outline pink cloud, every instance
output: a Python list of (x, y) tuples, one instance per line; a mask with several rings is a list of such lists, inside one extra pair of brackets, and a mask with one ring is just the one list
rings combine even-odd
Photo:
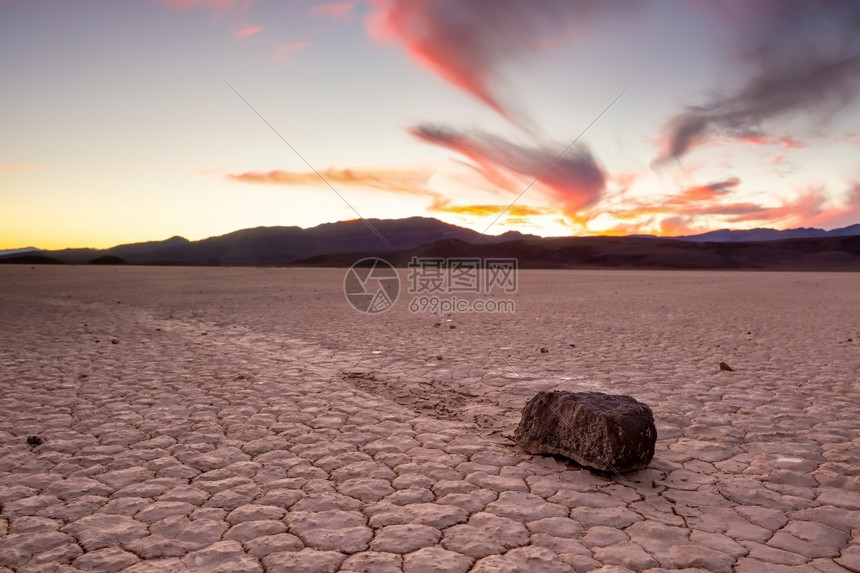
[(606, 186), (606, 176), (587, 148), (581, 146), (569, 150), (559, 158), (559, 151), (536, 147), (525, 147), (482, 132), (465, 132), (430, 126), (418, 126), (410, 129), (411, 134), (423, 140), (452, 150), (472, 160), (477, 171), (489, 181), (518, 195), (529, 184), (536, 180), (536, 186), (556, 202), (560, 211), (572, 217), (599, 201)]
[(262, 31), (262, 27), (258, 26), (251, 26), (235, 30), (233, 34), (235, 38), (239, 39), (243, 39), (257, 34)]
[(271, 58), (274, 61), (282, 61), (287, 59), (292, 53), (304, 50), (311, 46), (311, 41), (305, 41), (282, 45), (276, 49)]
[(691, 234), (703, 230), (695, 228), (695, 221), (704, 216), (721, 218), (725, 225), (747, 224), (752, 223), (776, 228), (811, 227), (831, 228), (849, 225), (860, 221), (860, 182), (853, 183), (841, 200), (834, 201), (828, 198), (822, 189), (815, 187), (806, 188), (793, 197), (773, 206), (763, 205), (752, 202), (741, 202), (724, 200), (741, 184), (737, 178), (687, 188), (663, 200), (625, 204), (619, 211), (607, 210), (615, 219), (647, 219), (646, 227), (656, 221), (660, 234), (670, 236)]
[(740, 142), (756, 145), (778, 145), (788, 149), (796, 149), (809, 147), (806, 143), (789, 136), (777, 136), (766, 134), (754, 134), (752, 135), (747, 135), (740, 138)]
[(358, 1), (346, 1), (344, 2), (329, 2), (315, 5), (309, 10), (308, 14), (317, 17), (323, 17), (342, 21), (350, 19)]
[(414, 60), (451, 84), (467, 92), (515, 123), (523, 125), (522, 110), (516, 110), (504, 92), (496, 70), (500, 65), (527, 54), (541, 51), (575, 37), (575, 32), (586, 33), (594, 17), (616, 8), (628, 8), (625, 14), (637, 7), (635, 3), (618, 0), (529, 0), (369, 0), (375, 10), (367, 22), (368, 33), (379, 42), (399, 42)]

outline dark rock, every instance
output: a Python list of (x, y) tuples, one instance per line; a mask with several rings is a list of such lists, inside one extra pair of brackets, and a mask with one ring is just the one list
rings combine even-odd
[(120, 341), (118, 339), (114, 338), (111, 341), (112, 344), (119, 344)]
[(545, 347), (541, 347), (540, 349), (540, 353), (547, 353), (549, 352), (547, 348)]
[(645, 468), (653, 458), (657, 434), (652, 411), (648, 406), (627, 395), (611, 395), (595, 392), (541, 391), (524, 406), (520, 423), (515, 432), (514, 439), (521, 448), (531, 454), (548, 454), (565, 456), (584, 466), (603, 471), (624, 473)]
[(442, 355), (438, 355), (437, 354), (436, 359), (441, 361), (443, 358), (443, 356)]
[(450, 329), (456, 329), (456, 325), (452, 324), (450, 325)]
[(31, 446), (36, 446), (40, 445), (45, 441), (40, 436), (36, 435), (29, 435), (26, 439), (26, 443)]
[(719, 362), (719, 367), (720, 371), (729, 371), (729, 372), (733, 371), (733, 368), (728, 365), (728, 364), (724, 362)]

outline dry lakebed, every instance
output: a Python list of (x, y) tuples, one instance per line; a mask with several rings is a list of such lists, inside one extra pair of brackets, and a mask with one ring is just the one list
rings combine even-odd
[[(0, 278), (0, 571), (408, 572), (735, 571), (860, 571), (860, 273), (614, 271), (519, 271), (515, 313), (411, 313), (405, 293), (390, 311), (372, 316), (353, 311), (343, 295), (344, 269), (6, 266)], [(544, 389), (627, 394), (652, 408), (657, 431), (656, 453), (647, 468), (627, 474), (588, 471), (560, 457), (528, 455), (511, 440), (525, 402)]]

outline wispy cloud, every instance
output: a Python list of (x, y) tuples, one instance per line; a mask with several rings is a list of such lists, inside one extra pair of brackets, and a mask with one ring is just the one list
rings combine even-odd
[(714, 97), (702, 104), (691, 106), (668, 122), (666, 144), (658, 160), (678, 159), (713, 136), (722, 136), (749, 141), (769, 137), (765, 123), (776, 118), (798, 115), (824, 121), (853, 103), (860, 93), (860, 3), (834, 0), (811, 1), (805, 0), (732, 0), (726, 3), (700, 3), (707, 8), (719, 4), (720, 15), (728, 16), (739, 36), (737, 41), (746, 62), (755, 70), (743, 87), (731, 94)]
[(807, 143), (789, 136), (778, 136), (767, 134), (759, 133), (744, 136), (740, 138), (740, 142), (754, 145), (769, 146), (779, 146), (788, 149), (797, 149), (809, 147)]
[(635, 3), (619, 0), (462, 0), (370, 0), (375, 10), (367, 22), (368, 32), (379, 41), (400, 43), (412, 58), (448, 82), (469, 93), (512, 121), (521, 125), (528, 124), (524, 111), (512, 103), (512, 94), (505, 92), (498, 70), (500, 65), (527, 54), (542, 51), (562, 41), (574, 38), (577, 32), (585, 33), (594, 18), (616, 8), (635, 9)]
[(343, 185), (368, 188), (420, 197), (425, 197), (431, 200), (430, 209), (444, 208), (448, 201), (439, 193), (428, 188), (429, 183), (434, 174), (433, 170), (415, 169), (384, 169), (368, 168), (346, 169), (329, 168), (316, 173), (312, 171), (298, 172), (294, 171), (276, 170), (264, 172), (246, 172), (226, 175), (229, 180), (246, 183), (294, 186), (304, 185), (319, 186), (325, 185), (320, 176), (332, 185)]
[(345, 1), (343, 2), (328, 2), (314, 5), (307, 13), (312, 16), (328, 18), (342, 21), (352, 19), (353, 13), (358, 1)]
[(243, 39), (248, 37), (253, 36), (261, 32), (263, 28), (260, 26), (250, 26), (235, 30), (233, 34), (235, 38), (239, 39)]
[(288, 60), (293, 53), (304, 50), (311, 46), (311, 41), (301, 41), (303, 42), (298, 42), (280, 45), (271, 56), (271, 61), (283, 61)]
[(641, 232), (647, 229), (669, 236), (690, 234), (707, 230), (701, 227), (703, 217), (729, 227), (752, 224), (781, 228), (804, 226), (817, 226), (830, 227), (850, 224), (860, 218), (860, 183), (853, 183), (841, 199), (832, 199), (819, 187), (807, 187), (792, 197), (784, 199), (775, 205), (764, 205), (756, 202), (732, 200), (732, 196), (742, 183), (736, 177), (724, 180), (686, 188), (673, 195), (654, 201), (630, 201), (621, 208), (614, 208), (607, 211), (613, 219), (620, 221), (633, 220), (639, 222), (626, 225), (617, 225), (615, 231), (622, 227), (628, 232)]
[[(459, 205), (446, 205), (448, 204), (431, 208), (431, 211), (482, 217), (494, 216), (506, 209), (507, 205), (493, 204)], [(504, 214), (509, 217), (523, 218), (535, 216), (546, 215), (556, 213), (554, 209), (521, 205), (514, 205), (509, 207)]]
[[(425, 125), (411, 128), (410, 133), (423, 140), (453, 150), (474, 162), (474, 168), (489, 181), (508, 191), (519, 193), (530, 183), (540, 176), (536, 187), (557, 204), (557, 210), (571, 216), (595, 204), (600, 198), (607, 182), (604, 173), (584, 144), (572, 149), (559, 158), (560, 150), (538, 147), (528, 147), (509, 142), (498, 137), (478, 131), (467, 132)], [(543, 172), (557, 157), (556, 163), (548, 171)]]

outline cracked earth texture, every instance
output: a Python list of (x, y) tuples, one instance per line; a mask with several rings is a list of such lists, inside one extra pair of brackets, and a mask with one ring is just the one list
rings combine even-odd
[[(587, 571), (860, 571), (860, 274), (601, 271), (520, 271), (516, 314), (418, 315), (407, 313), (405, 299), (384, 315), (364, 316), (349, 308), (341, 291), (343, 269), (5, 267), (0, 276), (0, 571), (132, 571), (281, 572), (388, 571), (430, 572)], [(537, 390), (557, 389), (626, 393), (652, 406), (658, 427), (657, 451), (649, 469), (625, 476), (594, 474), (558, 458), (525, 455), (510, 439), (523, 405)], [(43, 437), (42, 445), (27, 445), (28, 434)], [(735, 371), (719, 371), (723, 360)]]

